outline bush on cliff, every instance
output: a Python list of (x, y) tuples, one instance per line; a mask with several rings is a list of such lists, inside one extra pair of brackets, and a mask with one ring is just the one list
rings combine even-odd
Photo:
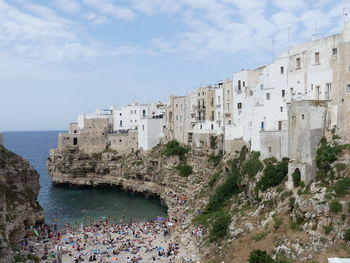
[(210, 146), (212, 149), (216, 149), (217, 145), (217, 141), (218, 137), (216, 136), (210, 136)]
[(338, 200), (334, 200), (330, 202), (329, 207), (331, 212), (336, 213), (340, 212), (342, 209), (342, 204), (337, 201)]
[(250, 254), (248, 263), (274, 263), (276, 262), (266, 251), (258, 250), (253, 250)]
[(287, 158), (283, 158), (282, 161), (278, 162), (279, 161), (273, 161), (265, 162), (266, 164), (264, 171), (264, 174), (261, 178), (256, 187), (260, 190), (265, 191), (270, 188), (279, 185), (286, 177), (288, 173), (288, 163), (289, 159)]
[(210, 242), (214, 242), (223, 237), (226, 236), (228, 228), (231, 222), (231, 218), (228, 214), (223, 211), (217, 212), (214, 218), (214, 222), (210, 231), (209, 236), (209, 240)]
[(248, 160), (244, 161), (243, 160), (241, 171), (242, 175), (248, 175), (249, 177), (250, 178), (255, 177), (257, 173), (263, 169), (263, 165), (261, 161), (259, 160), (260, 154), (260, 152), (258, 152), (252, 151)]
[(188, 177), (191, 173), (192, 175), (193, 170), (191, 166), (186, 163), (181, 163), (175, 167), (177, 171), (178, 171), (180, 176), (184, 177)]
[(349, 242), (350, 240), (350, 229), (346, 229), (348, 230), (345, 230), (343, 238), (344, 238), (344, 240)]
[(341, 197), (349, 193), (350, 187), (350, 177), (347, 177), (341, 180), (337, 181), (333, 188), (336, 194), (336, 196)]
[(181, 145), (180, 144), (178, 141), (174, 140), (172, 140), (165, 144), (164, 149), (164, 151), (163, 151), (166, 156), (178, 156), (181, 160), (185, 158), (185, 156), (189, 151), (189, 149), (188, 148)]
[(214, 154), (209, 155), (208, 160), (214, 167), (217, 167), (222, 159), (223, 157), (223, 152), (221, 149), (216, 155)]
[(238, 185), (240, 176), (238, 171), (236, 170), (231, 172), (227, 177), (226, 181), (224, 183), (217, 187), (213, 195), (210, 197), (209, 202), (207, 206), (205, 211), (206, 213), (210, 213), (218, 210), (225, 205), (225, 201), (229, 199), (234, 195), (239, 193), (240, 192), (239, 183)]
[(332, 144), (328, 142), (326, 138), (322, 137), (320, 141), (319, 147), (316, 152), (316, 164), (319, 171), (322, 176), (320, 178), (325, 179), (331, 169), (331, 165), (337, 160), (337, 156), (341, 151), (347, 147), (347, 145), (339, 145), (335, 143)]

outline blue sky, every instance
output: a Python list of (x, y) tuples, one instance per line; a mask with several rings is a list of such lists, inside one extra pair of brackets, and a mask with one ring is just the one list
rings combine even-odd
[(143, 102), (164, 101), (170, 94), (183, 95), (201, 85), (209, 84), (231, 76), (233, 72), (246, 68), (253, 68), (272, 62), (272, 42), (275, 57), (287, 47), (288, 26), (290, 30), (290, 40), (292, 44), (311, 40), (317, 23), (319, 37), (337, 33), (342, 29), (343, 7), (350, 7), (349, 0), (245, 0), (49, 0), (0, 0), (0, 131), (25, 130), (54, 130), (66, 129), (68, 122), (75, 121), (78, 114), (94, 112), (96, 108), (107, 107), (111, 105), (122, 105), (135, 101)]

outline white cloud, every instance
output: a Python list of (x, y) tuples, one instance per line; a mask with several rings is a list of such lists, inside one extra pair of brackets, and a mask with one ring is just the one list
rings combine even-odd
[(136, 14), (129, 8), (117, 5), (112, 2), (113, 1), (107, 0), (83, 0), (84, 3), (93, 7), (99, 12), (103, 14), (109, 15), (115, 18), (125, 20), (132, 20), (136, 18)]
[(69, 0), (56, 0), (55, 2), (55, 6), (64, 11), (73, 14), (75, 14), (79, 12), (81, 7), (79, 3), (77, 1)]
[(90, 21), (91, 24), (96, 25), (105, 24), (109, 22), (109, 20), (104, 16), (99, 15), (93, 12), (91, 12), (89, 13), (83, 14), (82, 17), (89, 21)]

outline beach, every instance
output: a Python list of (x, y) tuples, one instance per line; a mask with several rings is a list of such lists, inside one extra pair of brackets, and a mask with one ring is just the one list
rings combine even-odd
[(89, 262), (124, 262), (128, 263), (159, 262), (192, 262), (191, 256), (187, 252), (185, 247), (178, 243), (173, 236), (174, 228), (185, 220), (187, 214), (183, 212), (183, 206), (186, 202), (186, 197), (177, 194), (173, 192), (169, 191), (166, 195), (169, 208), (169, 218), (158, 217), (153, 220), (142, 222), (135, 222), (131, 219), (122, 219), (119, 224), (111, 223), (108, 217), (101, 217), (101, 219), (92, 221), (88, 224), (74, 227), (69, 224), (65, 224), (64, 228), (58, 230), (55, 226), (43, 225), (36, 229), (29, 230), (27, 236), (22, 243), (22, 250), (27, 251), (39, 257), (42, 262), (60, 262), (59, 259), (66, 263)]

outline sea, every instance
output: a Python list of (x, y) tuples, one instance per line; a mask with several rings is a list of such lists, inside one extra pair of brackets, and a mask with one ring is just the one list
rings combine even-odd
[(167, 210), (158, 199), (150, 199), (138, 194), (123, 191), (117, 188), (81, 188), (65, 186), (54, 186), (48, 173), (47, 162), (50, 150), (57, 147), (58, 137), (58, 133), (63, 131), (35, 131), (31, 132), (4, 132), (4, 143), (5, 147), (28, 160), (31, 165), (40, 175), (40, 184), (41, 188), (38, 197), (38, 201), (44, 210), (45, 216), (45, 222), (48, 224), (57, 224), (60, 229), (66, 222), (75, 225), (87, 224), (94, 220), (108, 218), (110, 223), (114, 223), (127, 222), (131, 219), (138, 221), (144, 221), (167, 216)]

